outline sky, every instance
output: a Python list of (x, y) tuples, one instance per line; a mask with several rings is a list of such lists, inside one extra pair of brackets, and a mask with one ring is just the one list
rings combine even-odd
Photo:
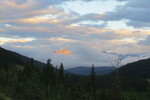
[[(111, 66), (113, 61), (115, 61), (120, 54), (122, 65), (145, 58), (150, 57), (150, 16), (150, 0), (0, 0), (1, 4), (0, 9), (0, 46), (7, 49), (14, 51), (26, 56), (31, 57), (35, 59), (40, 61), (45, 62), (50, 58), (54, 66), (58, 65), (59, 66), (62, 61), (66, 69), (67, 68), (82, 66), (92, 66), (93, 63), (96, 66)], [(64, 53), (55, 53), (60, 50), (62, 51), (66, 50), (70, 54)]]

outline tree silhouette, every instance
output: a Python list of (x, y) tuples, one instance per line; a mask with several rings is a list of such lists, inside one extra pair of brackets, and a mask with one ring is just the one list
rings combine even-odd
[(46, 86), (47, 85), (56, 83), (55, 82), (54, 69), (53, 65), (51, 63), (51, 59), (48, 59), (47, 62), (46, 66), (43, 71), (44, 78)]
[(58, 75), (59, 73), (58, 78), (59, 82), (63, 83), (64, 79), (64, 67), (62, 62), (59, 68), (59, 72)]
[(96, 99), (96, 85), (95, 87), (96, 81), (96, 74), (94, 66), (94, 64), (93, 64), (91, 69), (90, 78), (90, 91), (91, 99), (94, 100)]
[(28, 61), (27, 64), (25, 66), (23, 72), (24, 70), (25, 78), (27, 78), (27, 79), (31, 77), (34, 70), (34, 60), (35, 59), (31, 58), (29, 63)]
[(118, 56), (118, 59), (113, 62), (115, 63), (112, 63), (112, 66), (117, 68), (116, 72), (114, 74), (114, 78), (113, 91), (114, 89), (113, 95), (113, 99), (116, 100), (122, 100), (121, 91), (120, 77), (119, 74), (119, 69), (118, 69), (121, 65), (120, 66), (121, 62), (121, 56)]

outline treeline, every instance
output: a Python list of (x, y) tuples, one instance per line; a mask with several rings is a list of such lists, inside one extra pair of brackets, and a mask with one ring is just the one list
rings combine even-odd
[[(101, 78), (98, 79), (95, 72), (94, 65), (92, 65), (91, 70), (91, 74), (87, 77), (82, 76), (78, 76), (65, 72), (64, 69), (63, 63), (60, 64), (60, 66), (55, 67), (51, 64), (51, 60), (49, 59), (48, 58), (47, 63), (43, 70), (39, 69), (36, 65), (35, 67), (34, 60), (32, 59), (24, 66), (20, 66), (15, 64), (9, 63), (0, 64), (0, 100), (7, 100), (6, 97), (12, 98), (12, 100), (137, 100), (135, 99), (137, 98), (132, 95), (128, 96), (124, 96), (121, 89), (120, 78), (118, 73), (115, 73), (113, 79), (110, 84), (111, 84), (111, 88), (107, 88), (107, 86), (101, 87), (102, 86), (109, 81), (105, 81)], [(104, 84), (99, 84), (101, 88), (98, 88), (97, 83), (102, 83)]]

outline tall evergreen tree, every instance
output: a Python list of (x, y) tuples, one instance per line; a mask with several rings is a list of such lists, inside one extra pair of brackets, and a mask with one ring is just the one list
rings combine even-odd
[(96, 81), (96, 74), (94, 66), (94, 64), (93, 64), (91, 69), (90, 80), (90, 89), (91, 99), (94, 100), (96, 99), (96, 85), (95, 87)]
[(30, 62), (28, 62), (25, 66), (23, 72), (24, 70), (24, 74), (26, 78), (30, 78), (31, 77), (34, 70), (34, 59), (32, 58), (31, 57)]
[(59, 82), (63, 83), (64, 79), (64, 67), (62, 62), (59, 68), (59, 72), (58, 75), (59, 73), (58, 78)]
[(44, 80), (46, 85), (50, 84), (54, 84), (55, 83), (54, 72), (54, 68), (52, 64), (51, 63), (51, 59), (48, 59), (47, 62), (45, 69), (43, 70)]

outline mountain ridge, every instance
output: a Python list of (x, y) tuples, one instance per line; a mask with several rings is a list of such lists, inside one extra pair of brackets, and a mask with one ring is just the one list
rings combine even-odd
[[(76, 67), (67, 69), (65, 70), (71, 73), (79, 75), (83, 75), (87, 76), (90, 75), (91, 69), (91, 67), (82, 66), (78, 66), (80, 67)], [(105, 66), (99, 66), (95, 67), (96, 76), (97, 75), (104, 75), (108, 74), (112, 72), (116, 69), (115, 67)]]
[[(0, 62), (1, 64), (6, 63), (12, 63), (18, 65), (23, 65), (27, 64), (30, 60), (31, 58), (25, 56), (20, 54), (13, 51), (7, 50), (1, 47), (0, 48)], [(38, 68), (43, 69), (45, 65), (45, 64), (39, 61), (35, 60), (34, 59), (34, 63)]]
[(122, 67), (118, 69), (121, 76), (131, 77), (140, 78), (149, 78), (150, 80), (150, 58), (146, 58), (148, 59), (143, 59), (138, 61), (127, 64)]

